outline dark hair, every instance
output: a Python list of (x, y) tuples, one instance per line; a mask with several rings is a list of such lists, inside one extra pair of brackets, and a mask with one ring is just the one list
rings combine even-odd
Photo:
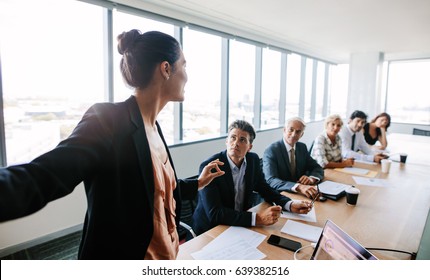
[(352, 120), (356, 118), (358, 118), (362, 119), (367, 120), (367, 116), (364, 112), (357, 110), (356, 110), (351, 114), (350, 119), (351, 120)]
[(250, 135), (250, 141), (251, 145), (256, 136), (255, 130), (251, 124), (244, 120), (235, 120), (234, 122), (230, 124), (228, 128), (228, 132), (230, 133), (230, 131), (236, 128), (246, 132)]
[(143, 88), (147, 87), (151, 79), (152, 79), (155, 67), (161, 62), (166, 61), (172, 66), (172, 71), (174, 71), (174, 63), (180, 58), (180, 45), (176, 39), (169, 35), (156, 31), (151, 31), (143, 34), (138, 30), (134, 29), (127, 32), (124, 32), (117, 37), (118, 43), (118, 52), (123, 56), (120, 62), (120, 67), (123, 78), (128, 85), (135, 88)]
[(384, 112), (377, 115), (377, 116), (372, 119), (371, 123), (374, 123), (378, 118), (382, 117), (386, 117), (388, 121), (386, 126), (385, 129), (387, 130), (390, 125), (391, 121), (391, 118), (389, 114)]

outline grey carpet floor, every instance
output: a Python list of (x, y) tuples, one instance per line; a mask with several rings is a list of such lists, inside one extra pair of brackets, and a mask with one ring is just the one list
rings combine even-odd
[(59, 238), (54, 239), (50, 241), (37, 245), (27, 249), (23, 250), (17, 252), (1, 258), (3, 260), (76, 260), (80, 241), (82, 232), (78, 231)]

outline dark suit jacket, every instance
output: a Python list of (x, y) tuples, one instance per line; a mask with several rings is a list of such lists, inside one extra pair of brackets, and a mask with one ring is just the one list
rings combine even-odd
[[(21, 217), (37, 211), (51, 201), (69, 194), (80, 182), (84, 181), (88, 205), (79, 253), (79, 259), (143, 259), (153, 234), (153, 215), (154, 185), (152, 162), (144, 125), (135, 97), (131, 96), (126, 102), (116, 103), (103, 103), (92, 106), (85, 114), (69, 138), (63, 141), (53, 150), (26, 164), (0, 169), (0, 222)], [(197, 180), (186, 182), (180, 180), (173, 196), (177, 202), (176, 217), (178, 223), (181, 204), (181, 196), (194, 197), (197, 192)], [(171, 163), (172, 161), (168, 148), (165, 144)], [(189, 186), (181, 188), (184, 184)]]
[(289, 156), (283, 140), (281, 140), (271, 144), (264, 152), (263, 159), (263, 169), (266, 180), (273, 189), (280, 191), (291, 191), (291, 189), (297, 182), (297, 181), (302, 175), (313, 176), (322, 180), (324, 173), (323, 169), (309, 154), (306, 145), (300, 142), (296, 143), (295, 155), (296, 161), (296, 178), (292, 178), (290, 170)]
[(274, 202), (279, 205), (284, 206), (290, 199), (273, 190), (266, 182), (263, 175), (258, 155), (254, 153), (248, 152), (246, 156), (247, 166), (245, 173), (244, 211), (234, 211), (235, 201), (235, 194), (232, 173), (227, 157), (226, 150), (214, 155), (200, 165), (200, 172), (211, 161), (217, 158), (225, 164), (219, 167), (226, 173), (215, 179), (207, 186), (202, 190), (199, 191), (198, 200), (198, 204), (193, 216), (193, 228), (196, 234), (200, 234), (218, 225), (222, 224), (234, 226), (239, 226), (250, 227), (252, 222), (252, 213), (245, 211), (254, 205), (252, 205), (253, 192), (257, 192), (268, 202)]

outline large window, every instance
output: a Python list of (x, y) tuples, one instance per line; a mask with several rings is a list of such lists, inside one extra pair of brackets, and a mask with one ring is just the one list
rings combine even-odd
[(286, 117), (285, 115), (286, 120), (292, 117), (296, 117), (299, 113), (300, 95), (300, 88), (301, 66), (301, 56), (296, 54), (290, 54), (287, 58), (287, 76), (286, 81), (287, 85), (286, 102)]
[(312, 93), (314, 85), (313, 80), (314, 60), (312, 59), (306, 58), (305, 79), (305, 88), (304, 95), (305, 93), (304, 104), (304, 119), (306, 122), (312, 120), (311, 117), (312, 111), (311, 113), (312, 107)]
[(429, 97), (430, 93), (430, 81), (429, 77), (430, 69), (430, 60), (418, 60), (414, 61), (399, 61), (389, 63), (387, 92), (386, 103), (386, 111), (392, 116), (392, 121), (397, 122), (424, 124), (430, 124), (430, 101)]
[(326, 64), (322, 62), (318, 61), (317, 63), (317, 67), (316, 90), (316, 96), (315, 100), (316, 104), (315, 113), (315, 120), (320, 120), (324, 118), (323, 109), (325, 104), (324, 103), (325, 90)]
[[(26, 162), (53, 148), (63, 139), (68, 137), (87, 109), (93, 104), (99, 102), (121, 102), (133, 94), (133, 90), (125, 84), (120, 73), (119, 64), (121, 57), (117, 51), (117, 36), (122, 32), (137, 28), (142, 32), (156, 30), (175, 36), (182, 44), (187, 66), (188, 82), (185, 88), (185, 101), (181, 103), (168, 103), (157, 116), (168, 145), (219, 137), (233, 120), (242, 119), (259, 126), (257, 130), (282, 127), (282, 119), (300, 115), (307, 120), (323, 119), (327, 105), (324, 98), (326, 86), (325, 64), (298, 54), (279, 51), (281, 46), (264, 47), (266, 43), (228, 35), (224, 37), (221, 33), (191, 24), (186, 28), (187, 23), (145, 11), (121, 5), (109, 8), (96, 5), (99, 1), (55, 0), (1, 0), (0, 5), (0, 41), (2, 76), (2, 88), (0, 92), (3, 102), (1, 126), (1, 150), (0, 164), (5, 164), (4, 157), (6, 153), (7, 164)], [(336, 91), (332, 86), (331, 94), (332, 98), (331, 110), (345, 110), (347, 90)], [(396, 103), (392, 97), (397, 86), (395, 79), (391, 77), (388, 92), (388, 111), (395, 111), (399, 105), (404, 106), (406, 102)], [(428, 123), (428, 106), (420, 101), (418, 110), (414, 110), (414, 117)], [(402, 111), (417, 107), (407, 105)], [(393, 62), (391, 73), (397, 73)], [(427, 68), (421, 73), (429, 73)], [(107, 40), (113, 38), (112, 44)]]
[(69, 135), (89, 106), (96, 102), (104, 101), (103, 66), (103, 8), (72, 0), (68, 1), (45, 0), (5, 1), (0, 4), (0, 34), (5, 131), (7, 163), (12, 164), (26, 162), (55, 147), (58, 142)]
[(279, 104), (281, 79), (281, 53), (277, 51), (271, 50), (267, 48), (263, 49), (262, 70), (262, 87), (261, 110), (261, 128), (270, 128), (279, 126)]
[(231, 40), (229, 46), (230, 46), (229, 53), (229, 107), (228, 124), (237, 119), (245, 120), (253, 124), (254, 112), (255, 80), (255, 59), (256, 47), (252, 45), (234, 40)]
[(183, 43), (184, 53), (187, 63), (188, 82), (185, 88), (185, 100), (183, 104), (183, 140), (188, 141), (202, 139), (212, 137), (220, 136), (220, 111), (221, 85), (222, 41), (221, 37), (189, 29), (184, 29), (183, 36)]

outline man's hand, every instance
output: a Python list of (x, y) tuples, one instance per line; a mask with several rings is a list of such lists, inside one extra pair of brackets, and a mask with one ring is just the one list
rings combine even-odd
[(265, 209), (258, 212), (257, 211), (256, 218), (256, 225), (258, 226), (262, 226), (271, 225), (277, 222), (281, 214), (281, 210), (282, 210), (281, 206), (272, 206)]
[(312, 204), (310, 202), (306, 201), (293, 201), (291, 205), (291, 212), (295, 213), (304, 214), (308, 213), (312, 208)]
[[(224, 171), (220, 170), (219, 165), (223, 165), (225, 164), (217, 159), (213, 161), (212, 161), (205, 166), (202, 171), (198, 179), (198, 190), (202, 189), (206, 186), (215, 178), (224, 175)], [(216, 170), (213, 173), (212, 170)]]
[(377, 154), (375, 154), (374, 157), (374, 162), (379, 163), (381, 163), (379, 162), (383, 159), (389, 158), (387, 156), (381, 153)]
[(316, 186), (315, 185), (311, 185), (299, 184), (296, 189), (296, 191), (302, 194), (311, 199), (316, 195), (317, 195), (318, 191)]
[(309, 177), (305, 175), (304, 175), (302, 176), (301, 176), (299, 180), (297, 182), (304, 185), (313, 185), (315, 184), (317, 180), (311, 177)]

